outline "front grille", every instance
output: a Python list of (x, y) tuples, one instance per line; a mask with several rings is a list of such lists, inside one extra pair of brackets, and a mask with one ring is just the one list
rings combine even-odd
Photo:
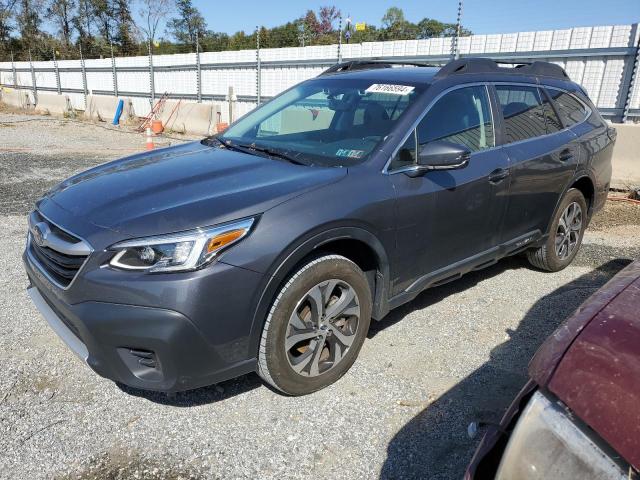
[[(52, 282), (63, 288), (68, 287), (71, 283), (86, 260), (88, 255), (75, 255), (62, 252), (55, 249), (48, 244), (38, 245), (35, 240), (34, 235), (30, 233), (28, 248), (32, 257), (47, 275)], [(30, 224), (46, 224), (49, 229), (49, 235), (63, 242), (68, 245), (73, 245), (84, 243), (82, 240), (65, 231), (45, 218), (37, 212), (33, 212), (30, 218)]]

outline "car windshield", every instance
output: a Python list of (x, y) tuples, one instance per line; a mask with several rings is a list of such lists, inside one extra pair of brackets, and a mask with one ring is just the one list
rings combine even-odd
[(217, 138), (231, 148), (236, 147), (250, 149), (306, 165), (332, 166), (350, 166), (364, 162), (391, 131), (398, 120), (421, 92), (420, 86), (380, 83), (357, 79), (324, 78), (303, 83), (287, 91), (244, 117)]

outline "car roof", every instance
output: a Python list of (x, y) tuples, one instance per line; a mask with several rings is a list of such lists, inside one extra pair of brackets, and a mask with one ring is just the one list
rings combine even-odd
[(343, 79), (350, 79), (363, 80), (377, 82), (394, 82), (399, 83), (426, 84), (432, 83), (435, 76), (440, 71), (440, 67), (399, 66), (391, 68), (382, 68), (362, 69), (331, 73), (326, 75), (327, 78), (331, 77)]
[(452, 83), (466, 83), (470, 81), (495, 81), (526, 82), (562, 84), (573, 84), (564, 69), (556, 64), (541, 61), (529, 62), (519, 62), (497, 61), (488, 58), (476, 57), (470, 57), (452, 61), (442, 66), (437, 66), (408, 61), (358, 60), (344, 62), (334, 65), (319, 76), (325, 78), (356, 79), (377, 82), (391, 82), (416, 84), (430, 84), (447, 79)]

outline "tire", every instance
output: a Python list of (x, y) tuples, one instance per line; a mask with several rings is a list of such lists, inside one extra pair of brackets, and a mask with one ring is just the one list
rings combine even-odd
[[(536, 268), (547, 271), (556, 272), (566, 268), (574, 259), (581, 245), (587, 222), (588, 211), (585, 198), (579, 190), (570, 188), (565, 195), (552, 221), (547, 240), (541, 247), (527, 251), (527, 260)], [(576, 219), (579, 214), (579, 225), (570, 218)], [(570, 207), (575, 209), (573, 218)], [(569, 220), (569, 228), (567, 228), (567, 220)]]
[(277, 389), (291, 396), (305, 395), (321, 389), (333, 383), (346, 373), (355, 361), (369, 329), (372, 306), (372, 297), (368, 282), (362, 270), (353, 262), (339, 255), (323, 255), (310, 260), (292, 275), (278, 293), (271, 307), (262, 332), (258, 357), (258, 374), (268, 383)]

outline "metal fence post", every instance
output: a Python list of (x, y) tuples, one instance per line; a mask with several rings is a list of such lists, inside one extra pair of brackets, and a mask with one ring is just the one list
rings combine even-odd
[(56, 56), (55, 49), (55, 47), (52, 52), (53, 54), (53, 59), (55, 75), (56, 82), (57, 94), (60, 95), (62, 94), (61, 87), (60, 74)]
[(79, 49), (81, 66), (82, 78), (83, 90), (85, 109), (89, 108), (88, 107), (87, 102), (87, 81), (85, 64), (82, 49), (81, 43), (79, 43)]
[(463, 5), (462, 0), (460, 0), (458, 4), (457, 20), (456, 27), (456, 31), (455, 36), (452, 42), (452, 56), (454, 60), (459, 58), (459, 39), (461, 31), (461, 20)]
[(260, 30), (258, 26), (256, 26), (256, 90), (257, 106), (259, 106), (261, 102), (261, 70), (260, 47)]
[(234, 118), (235, 114), (235, 105), (236, 97), (234, 93), (234, 89), (233, 86), (229, 86), (228, 93), (228, 112), (229, 118), (228, 122), (229, 124), (233, 123)]
[(29, 61), (31, 74), (32, 84), (32, 88), (34, 99), (34, 103), (36, 104), (38, 103), (37, 98), (37, 93), (36, 76), (32, 61), (31, 50), (29, 50)]
[(14, 88), (18, 89), (17, 88), (17, 74), (14, 59), (14, 55), (12, 50), (11, 55), (11, 62), (12, 66), (13, 82)]
[(201, 65), (199, 47), (199, 35), (196, 30), (196, 65), (197, 69), (196, 73), (197, 89), (197, 102), (202, 104), (202, 92), (201, 69)]
[[(636, 52), (630, 64), (630, 75), (622, 80), (628, 82), (621, 87), (621, 92), (626, 92), (622, 116), (622, 123), (626, 123), (629, 113), (634, 89), (638, 81), (639, 76), (638, 71), (640, 67), (640, 37), (638, 34), (639, 24), (633, 24), (632, 33), (632, 42), (635, 42), (636, 48)], [(636, 35), (639, 37), (637, 43), (635, 40)]]
[(337, 62), (341, 64), (342, 58), (342, 18), (340, 15), (339, 20), (339, 41), (337, 49)]
[(111, 58), (112, 68), (112, 80), (113, 84), (114, 96), (119, 97), (118, 88), (117, 71), (116, 67), (116, 63), (114, 54), (113, 43), (114, 42), (110, 41)]
[(148, 45), (149, 71), (150, 87), (150, 93), (151, 97), (150, 99), (152, 109), (155, 102), (155, 90), (154, 73), (153, 58), (151, 41), (149, 38)]

